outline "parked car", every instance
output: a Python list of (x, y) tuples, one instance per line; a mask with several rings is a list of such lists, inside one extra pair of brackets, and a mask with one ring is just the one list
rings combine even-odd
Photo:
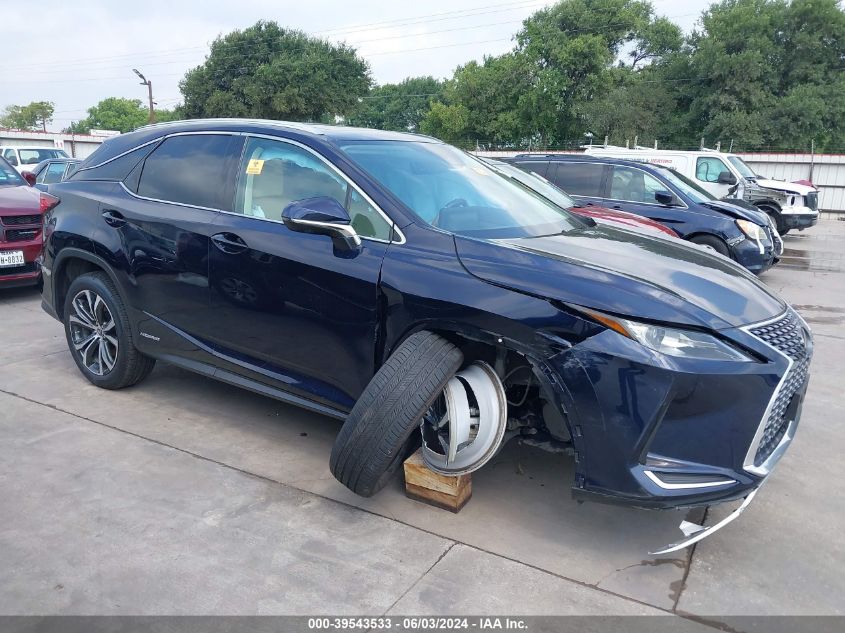
[(0, 288), (38, 284), (40, 272), (36, 260), (40, 253), (42, 245), (42, 214), (58, 201), (51, 196), (32, 188), (6, 160), (0, 157)]
[(52, 159), (44, 160), (39, 163), (30, 171), (23, 171), (21, 174), (29, 184), (43, 191), (47, 191), (47, 185), (59, 182), (64, 179), (82, 162), (80, 159), (67, 158)]
[(665, 237), (679, 238), (677, 233), (671, 229), (648, 218), (625, 212), (602, 207), (581, 205), (577, 203), (562, 190), (535, 172), (526, 171), (502, 161), (483, 157), (481, 160), (504, 175), (513, 179), (566, 210), (579, 216), (595, 219), (602, 223), (608, 223), (619, 227), (652, 233)]
[(755, 173), (751, 167), (735, 154), (705, 149), (695, 151), (655, 150), (643, 147), (632, 148), (594, 146), (584, 150), (590, 155), (647, 162), (671, 168), (695, 182), (715, 197), (731, 202), (738, 199), (748, 202), (772, 217), (780, 234), (784, 235), (791, 229), (803, 230), (816, 224), (819, 218), (818, 191), (811, 183), (788, 182), (768, 179)]
[(507, 438), (522, 434), (554, 448), (569, 447), (577, 454), (573, 492), (577, 497), (657, 508), (710, 504), (743, 497), (748, 502), (792, 441), (805, 392), (813, 343), (808, 326), (782, 298), (732, 261), (683, 243), (586, 221), (533, 193), (462, 151), (425, 136), (310, 124), (224, 119), (160, 123), (108, 140), (65, 181), (49, 187), (61, 201), (47, 216), (43, 264), (43, 308), (63, 323), (71, 354), (81, 374), (94, 385), (112, 390), (138, 383), (159, 359), (344, 421), (329, 461), (335, 477), (359, 495), (370, 496), (382, 488), (410, 450), (419, 445), (428, 467), (447, 476), (471, 472), (489, 462)]
[(69, 158), (68, 154), (63, 150), (55, 148), (32, 146), (33, 147), (13, 146), (0, 146), (0, 155), (8, 161), (19, 172), (28, 171), (32, 169), (39, 163), (44, 160), (59, 158)]
[(718, 200), (681, 174), (662, 166), (626, 160), (579, 155), (547, 155), (519, 155), (509, 160), (520, 167), (538, 173), (569, 193), (574, 199), (585, 205), (606, 207), (642, 215), (669, 227), (683, 238), (734, 260), (757, 275), (769, 269), (779, 256), (768, 217), (760, 211), (747, 209)]

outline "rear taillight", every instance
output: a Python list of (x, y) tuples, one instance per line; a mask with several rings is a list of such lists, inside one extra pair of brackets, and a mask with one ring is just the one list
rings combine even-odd
[(45, 192), (41, 192), (40, 197), (40, 210), (42, 214), (43, 214), (51, 210), (60, 203), (60, 199)]

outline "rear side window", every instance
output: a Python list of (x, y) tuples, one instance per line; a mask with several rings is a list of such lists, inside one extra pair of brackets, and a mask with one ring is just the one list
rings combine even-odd
[[(67, 179), (74, 180), (94, 180), (117, 181), (124, 180), (133, 168), (137, 165), (155, 148), (156, 144), (152, 143), (138, 148), (96, 167), (85, 168), (74, 171), (76, 167), (70, 170), (71, 176)], [(91, 158), (97, 159), (93, 154), (83, 165), (93, 162)]]
[(36, 182), (47, 184), (57, 183), (61, 181), (65, 171), (66, 165), (63, 163), (50, 163), (39, 175)]
[(520, 161), (516, 163), (520, 168), (537, 174), (543, 177), (546, 177), (549, 163), (548, 161)]
[(231, 135), (201, 134), (168, 137), (146, 159), (141, 169), (137, 190), (138, 195), (158, 200), (228, 211), (232, 211), (235, 176), (235, 167), (240, 157), (239, 150), (242, 139)]
[(609, 198), (616, 200), (656, 204), (655, 194), (659, 191), (669, 191), (669, 188), (658, 180), (642, 170), (623, 166), (614, 166), (611, 181)]
[(603, 177), (605, 170), (605, 165), (597, 163), (560, 162), (553, 165), (547, 177), (551, 181), (566, 192), (572, 195), (595, 197), (601, 197)]

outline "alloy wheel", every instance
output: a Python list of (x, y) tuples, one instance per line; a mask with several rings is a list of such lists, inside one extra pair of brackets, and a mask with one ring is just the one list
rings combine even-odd
[(71, 313), (69, 317), (69, 326), (73, 349), (85, 367), (94, 375), (103, 376), (111, 372), (116, 363), (119, 347), (115, 321), (106, 303), (100, 295), (90, 290), (82, 290), (71, 300)]
[(478, 469), (496, 454), (502, 443), (507, 421), (507, 405), (503, 386), (495, 372), (487, 363), (477, 362), (456, 374), (447, 384), (423, 416), (421, 424), (423, 458), (429, 468), (442, 474), (453, 475), (468, 473)]

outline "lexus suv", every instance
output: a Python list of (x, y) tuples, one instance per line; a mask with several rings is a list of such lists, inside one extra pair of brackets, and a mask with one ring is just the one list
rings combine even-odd
[(495, 456), (507, 438), (524, 435), (576, 454), (575, 496), (653, 508), (703, 505), (742, 498), (748, 503), (793, 439), (805, 391), (812, 348), (810, 330), (795, 310), (736, 263), (682, 242), (624, 230), (574, 215), (467, 154), (429, 137), (341, 127), (230, 119), (155, 124), (108, 140), (65, 181), (49, 186), (60, 203), (48, 213), (42, 262), (44, 309), (62, 322), (77, 369), (94, 385), (113, 390), (140, 382), (160, 360), (342, 420), (329, 463), (334, 476), (353, 491), (368, 497), (382, 488), (409, 452), (419, 446), (428, 468), (450, 476), (475, 471)]

